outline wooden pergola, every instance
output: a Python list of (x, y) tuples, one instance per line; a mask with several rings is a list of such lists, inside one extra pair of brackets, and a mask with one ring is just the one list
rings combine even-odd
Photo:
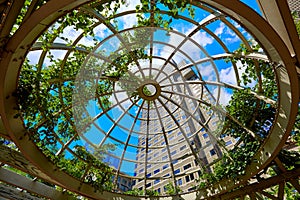
[[(92, 1), (89, 0), (50, 0), (37, 9), (41, 0), (32, 0), (22, 23), (16, 32), (10, 33), (26, 0), (0, 0), (0, 123), (0, 136), (16, 144), (18, 151), (3, 144), (0, 147), (0, 198), (7, 199), (77, 199), (67, 191), (71, 191), (77, 195), (93, 199), (116, 199), (120, 200), (131, 199), (149, 199), (145, 197), (135, 197), (117, 193), (96, 191), (89, 185), (79, 181), (61, 171), (33, 146), (29, 144), (29, 136), (25, 134), (24, 129), (19, 119), (14, 118), (15, 112), (14, 107), (16, 99), (13, 95), (17, 82), (19, 68), (22, 63), (27, 52), (31, 48), (40, 48), (37, 43), (33, 44), (36, 38), (57, 19), (69, 11)], [(293, 187), (296, 193), (300, 193), (299, 179), (300, 175), (300, 168), (289, 170), (283, 165), (278, 156), (280, 150), (290, 148), (292, 144), (286, 145), (297, 115), (299, 102), (300, 52), (300, 41), (293, 21), (288, 3), (294, 7), (291, 8), (299, 12), (300, 8), (294, 1), (274, 0), (257, 0), (263, 15), (261, 16), (238, 0), (200, 0), (194, 2), (200, 2), (215, 7), (242, 24), (258, 39), (274, 62), (278, 63), (276, 70), (279, 82), (280, 98), (281, 96), (279, 114), (271, 136), (267, 138), (264, 146), (259, 153), (255, 155), (254, 162), (248, 166), (246, 174), (237, 182), (226, 180), (215, 185), (212, 188), (170, 197), (162, 197), (158, 199), (183, 199), (187, 200), (198, 199), (284, 199), (285, 193), (284, 186)], [(272, 177), (266, 173), (271, 166), (275, 166), (278, 170)], [(9, 170), (4, 167), (9, 166), (15, 169), (15, 172)], [(274, 187), (279, 188), (275, 194), (271, 192)], [(59, 45), (52, 48), (67, 48)]]

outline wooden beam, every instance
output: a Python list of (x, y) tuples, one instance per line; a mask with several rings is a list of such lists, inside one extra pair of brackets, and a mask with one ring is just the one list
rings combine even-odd
[(290, 9), (286, 0), (257, 0), (257, 1), (266, 20), (267, 20), (280, 36), (288, 47), (290, 52), (292, 56), (296, 56), (299, 62), (300, 56), (300, 51), (299, 46), (300, 44), (299, 37), (296, 30), (294, 22), (292, 18)]
[[(250, 194), (254, 192), (261, 191), (272, 186), (277, 185), (282, 182), (297, 178), (300, 176), (300, 168), (289, 171), (283, 172), (283, 173), (273, 177), (271, 177), (267, 179), (262, 180), (259, 182), (254, 183), (243, 187), (237, 190), (220, 195), (216, 195), (216, 197), (220, 197), (222, 199), (233, 199), (238, 197), (242, 195)], [(261, 193), (266, 196), (264, 192)]]
[(283, 199), (284, 195), (284, 190), (285, 182), (280, 182), (279, 184), (278, 195), (278, 199)]
[(1, 181), (14, 186), (39, 195), (50, 199), (57, 200), (69, 200), (74, 199), (76, 198), (66, 193), (61, 192), (57, 190), (53, 187), (46, 185), (37, 181), (34, 181), (28, 178), (3, 168), (0, 168), (0, 181)]
[[(281, 171), (282, 172), (287, 172), (287, 170), (283, 164), (277, 156), (275, 159), (274, 159), (277, 165)], [(289, 181), (300, 194), (300, 186), (298, 180), (298, 178), (294, 179), (289, 180)]]
[(260, 192), (260, 193), (265, 196), (271, 199), (272, 200), (278, 200), (277, 197), (276, 197), (272, 195), (267, 192), (263, 191)]
[(289, 181), (294, 187), (298, 192), (299, 194), (300, 192), (300, 187), (298, 179), (299, 181), (298, 177), (297, 179), (292, 179)]
[(25, 0), (16, 0), (14, 1), (13, 1), (6, 18), (3, 24), (1, 25), (3, 26), (0, 33), (0, 47), (6, 45), (4, 44), (8, 41), (9, 35), (13, 26), (15, 23), (18, 16), (20, 12), (22, 7), (23, 7)]
[[(25, 200), (23, 199), (30, 200), (41, 200), (40, 198), (33, 196), (29, 193), (23, 192), (19, 190), (18, 189), (11, 186), (3, 185), (5, 184), (0, 184), (0, 197), (2, 197), (6, 199), (21, 200)], [(0, 198), (1, 200), (3, 199), (1, 198)]]
[(2, 137), (6, 139), (10, 139), (11, 140), (7, 132), (4, 127), (3, 123), (1, 119), (1, 116), (0, 119), (0, 137)]
[(35, 166), (28, 161), (23, 155), (23, 154), (17, 151), (3, 145), (0, 145), (0, 162), (4, 163), (15, 168), (20, 170), (33, 176), (38, 177), (50, 183), (52, 183), (58, 185), (60, 185), (55, 181), (53, 180), (47, 175), (41, 171)]

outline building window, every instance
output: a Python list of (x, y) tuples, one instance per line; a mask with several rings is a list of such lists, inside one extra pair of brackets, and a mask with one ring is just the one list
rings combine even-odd
[(151, 177), (151, 173), (148, 173), (146, 176), (147, 178)]
[(190, 174), (190, 180), (194, 180), (194, 174)]
[(148, 166), (147, 164), (147, 169), (151, 168), (151, 164), (149, 164)]
[(181, 135), (182, 133), (183, 132), (178, 132), (177, 136)]
[(147, 183), (149, 184), (146, 184), (146, 188), (147, 188), (151, 187), (151, 183)]
[(182, 179), (178, 179), (177, 181), (177, 185), (182, 185)]
[(171, 155), (175, 155), (176, 154), (176, 150), (175, 149), (172, 153), (171, 151)]
[(225, 145), (228, 146), (232, 144), (232, 141), (230, 140), (228, 141), (227, 141)]
[(168, 174), (166, 174), (162, 177), (169, 177), (171, 175)]
[(161, 193), (161, 189), (159, 187), (156, 191), (160, 194)]
[(156, 169), (154, 172), (154, 174), (158, 174), (156, 173), (160, 172), (160, 169)]
[(184, 166), (183, 169), (186, 170), (191, 167), (191, 164), (188, 164)]
[(194, 174), (190, 174), (190, 175), (185, 176), (185, 179), (187, 183), (195, 179), (194, 176)]
[(180, 146), (180, 151), (184, 150), (186, 147), (186, 145), (185, 145), (181, 147)]
[(179, 173), (180, 173), (180, 169), (176, 169), (174, 172), (175, 175)]
[(167, 164), (162, 167), (163, 170), (169, 167), (169, 164)]
[(196, 159), (195, 158), (194, 162), (197, 167), (198, 163)]
[(177, 160), (173, 160), (172, 163), (173, 165), (177, 163), (179, 161)]
[(189, 176), (185, 176), (185, 179), (187, 183), (190, 181), (190, 177)]
[(162, 157), (162, 160), (166, 160), (168, 157), (169, 156), (166, 156)]
[(155, 181), (154, 179), (154, 184), (156, 184), (160, 182), (160, 179), (156, 179)]
[(165, 185), (164, 187), (164, 192), (168, 191), (167, 190), (167, 187)]
[(208, 138), (208, 134), (206, 133), (204, 133), (203, 136), (204, 139)]
[(199, 177), (201, 177), (202, 172), (199, 171), (197, 172)]
[(210, 150), (210, 155), (213, 156), (216, 154), (215, 150), (213, 149)]
[(145, 170), (143, 168), (139, 170), (139, 173), (141, 173)]

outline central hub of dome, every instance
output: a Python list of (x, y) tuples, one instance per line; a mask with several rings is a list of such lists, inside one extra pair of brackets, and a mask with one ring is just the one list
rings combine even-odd
[(146, 100), (148, 100), (152, 101), (156, 99), (157, 99), (161, 92), (161, 88), (159, 84), (157, 82), (149, 80), (142, 84), (138, 89), (138, 93), (140, 97)]
[(156, 86), (150, 83), (151, 84), (147, 84), (143, 86), (143, 94), (146, 96), (150, 97), (155, 95), (157, 91), (157, 90)]

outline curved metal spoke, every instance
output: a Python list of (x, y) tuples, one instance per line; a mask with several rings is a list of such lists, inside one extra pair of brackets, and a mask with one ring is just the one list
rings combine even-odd
[[(254, 138), (258, 140), (259, 141), (263, 140), (251, 130), (243, 125), (243, 124), (232, 116), (228, 114), (229, 113), (225, 111), (217, 106), (211, 104), (200, 100), (192, 97), (188, 97), (196, 101), (203, 103), (205, 103), (205, 105), (210, 106), (212, 109), (217, 111), (221, 113), (222, 115), (227, 117), (231, 120), (236, 123), (252, 136)], [(172, 100), (171, 100), (173, 103), (178, 105), (179, 106), (177, 103)], [(185, 94), (176, 93), (179, 95), (184, 95), (185, 97)], [(165, 91), (163, 92), (167, 92), (169, 91)], [(167, 98), (166, 96), (165, 98)], [(182, 107), (181, 109), (183, 109)]]
[(202, 163), (201, 160), (198, 156), (193, 147), (191, 143), (190, 143), (186, 133), (185, 132), (178, 122), (177, 120), (169, 109), (163, 102), (160, 98), (156, 99), (162, 104), (164, 108), (168, 113), (173, 121), (174, 121), (176, 125), (182, 133), (189, 147), (195, 158), (198, 163), (200, 163), (200, 166), (204, 172), (204, 170), (205, 166), (203, 165), (202, 167)]
[(120, 159), (119, 166), (118, 164), (117, 172), (115, 178), (114, 183), (117, 184), (118, 177), (120, 173), (120, 171), (124, 158), (126, 152), (131, 136), (133, 132), (133, 130), (137, 122), (139, 114), (140, 114), (144, 103), (145, 103), (145, 100), (143, 100), (140, 107), (139, 108), (130, 129), (127, 139), (125, 143), (125, 147)]
[[(168, 140), (164, 124), (163, 123), (160, 115), (160, 111), (157, 106), (156, 101), (153, 101), (153, 103), (155, 107), (155, 109), (159, 119), (159, 124), (161, 127), (163, 133), (164, 139), (166, 146), (169, 159), (170, 160), (171, 172), (173, 174), (172, 178), (173, 176), (173, 180), (174, 182), (175, 188), (177, 188), (176, 176), (173, 162), (171, 154), (171, 152), (169, 144), (169, 140)], [(176, 192), (177, 194), (177, 189)], [(158, 101), (160, 101), (159, 99)]]

